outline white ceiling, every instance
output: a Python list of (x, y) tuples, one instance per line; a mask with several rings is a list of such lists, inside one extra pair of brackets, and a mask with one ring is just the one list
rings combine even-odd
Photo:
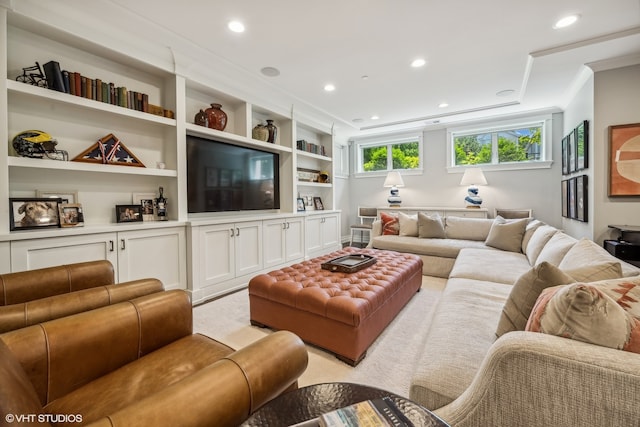
[[(311, 105), (356, 128), (367, 129), (403, 123), (445, 121), (565, 106), (575, 87), (586, 74), (584, 64), (622, 57), (640, 63), (640, 0), (493, 0), (479, 1), (447, 0), (327, 0), (314, 2), (301, 0), (189, 0), (185, 1), (129, 0), (111, 0), (106, 3), (121, 13), (132, 13), (151, 25), (161, 27), (262, 79), (286, 93)], [(557, 30), (552, 28), (556, 20), (568, 14), (578, 14), (582, 17), (574, 26)], [(229, 20), (241, 20), (247, 28), (241, 35), (227, 30)], [(278, 68), (281, 73), (278, 77), (265, 77), (259, 71), (266, 66)], [(419, 69), (410, 68), (410, 62), (417, 57), (427, 59), (427, 65)], [(337, 86), (334, 92), (326, 93), (322, 86), (330, 82)], [(496, 96), (497, 91), (514, 89), (512, 96)], [(78, 2), (77, 7), (90, 7), (90, 2)], [(443, 101), (450, 106), (438, 108)], [(372, 115), (380, 116), (379, 120), (371, 120)]]

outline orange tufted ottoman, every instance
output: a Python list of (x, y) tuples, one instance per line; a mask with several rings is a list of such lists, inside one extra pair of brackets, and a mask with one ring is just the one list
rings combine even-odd
[[(422, 260), (416, 255), (383, 250), (348, 248), (255, 277), (249, 282), (250, 318), (253, 325), (293, 331), (307, 342), (335, 353), (337, 357), (354, 366), (364, 358), (367, 349), (420, 288), (422, 279)], [(354, 253), (362, 253), (375, 256), (378, 263), (354, 273), (337, 273), (322, 269), (320, 264), (334, 258)]]

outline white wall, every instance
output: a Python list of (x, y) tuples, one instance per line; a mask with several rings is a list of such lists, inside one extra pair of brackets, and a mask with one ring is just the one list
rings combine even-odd
[(640, 123), (640, 64), (621, 68), (603, 71), (597, 71), (594, 76), (594, 153), (597, 160), (594, 166), (595, 177), (593, 185), (594, 195), (594, 239), (600, 243), (604, 240), (616, 235), (607, 228), (608, 224), (626, 224), (640, 225), (640, 201), (639, 197), (613, 198), (608, 197), (608, 158), (609, 154), (608, 145), (608, 128), (612, 125)]
[[(562, 113), (553, 115), (553, 132), (552, 154), (554, 162), (550, 169), (495, 171), (484, 172), (489, 185), (480, 187), (480, 194), (484, 201), (482, 206), (489, 209), (491, 216), (494, 208), (531, 208), (534, 212), (534, 216), (552, 225), (561, 227), (561, 208), (560, 199), (561, 155), (560, 144), (563, 128)], [(448, 173), (446, 155), (447, 129), (424, 130), (424, 173), (420, 175), (403, 175), (405, 187), (400, 189), (403, 206), (427, 206), (464, 207), (464, 198), (466, 194), (466, 187), (459, 185), (462, 175), (458, 173)], [(351, 214), (351, 222), (355, 221), (357, 206), (386, 206), (389, 189), (383, 187), (384, 177), (352, 177), (349, 182), (349, 207)]]
[[(594, 100), (594, 85), (593, 73), (578, 91), (570, 103), (565, 109), (564, 116), (563, 136), (569, 134), (580, 123), (585, 120), (589, 120), (588, 152), (590, 156), (588, 160), (589, 164), (587, 169), (570, 175), (573, 176), (588, 175), (588, 194), (587, 199), (588, 205), (588, 223), (566, 218), (561, 218), (562, 228), (570, 235), (577, 238), (585, 237), (593, 240), (594, 220), (595, 216), (594, 203), (594, 183), (596, 179), (594, 172), (594, 165), (603, 161), (600, 157), (597, 158), (593, 155), (594, 151)], [(565, 176), (561, 179), (566, 179), (571, 176)]]

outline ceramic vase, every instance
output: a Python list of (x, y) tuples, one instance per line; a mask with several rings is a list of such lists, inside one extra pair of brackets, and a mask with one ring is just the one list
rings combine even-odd
[(221, 108), (221, 104), (212, 103), (210, 108), (206, 109), (205, 111), (209, 128), (221, 131), (225, 129), (227, 122), (227, 115)]
[(252, 138), (258, 140), (263, 141), (267, 141), (269, 137), (269, 132), (266, 126), (261, 123), (260, 123), (254, 127), (252, 131)]
[(268, 131), (268, 135), (267, 142), (274, 143), (276, 142), (277, 138), (277, 134), (278, 130), (276, 126), (273, 124), (273, 120), (265, 120), (267, 121), (267, 125), (265, 126)]

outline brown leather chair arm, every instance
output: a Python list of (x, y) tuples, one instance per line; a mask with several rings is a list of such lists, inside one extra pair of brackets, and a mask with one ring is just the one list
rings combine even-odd
[(140, 357), (185, 336), (192, 335), (192, 305), (188, 294), (181, 290), (155, 293), (124, 302), (69, 316), (2, 334), (0, 337), (14, 354), (27, 373), (43, 405)]
[(89, 425), (93, 427), (148, 426), (170, 426), (193, 427), (200, 426), (235, 427), (244, 421), (253, 411), (280, 394), (294, 383), (307, 367), (308, 357), (304, 343), (294, 334), (287, 331), (278, 331), (241, 349), (165, 389)]
[(6, 332), (55, 319), (113, 304), (164, 290), (162, 283), (156, 279), (143, 279), (114, 285), (102, 286), (49, 297), (23, 303), (0, 306), (0, 333)]
[(0, 306), (21, 303), (47, 297), (100, 286), (115, 284), (113, 266), (109, 261), (100, 260), (25, 271), (0, 275)]

